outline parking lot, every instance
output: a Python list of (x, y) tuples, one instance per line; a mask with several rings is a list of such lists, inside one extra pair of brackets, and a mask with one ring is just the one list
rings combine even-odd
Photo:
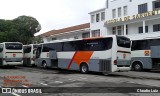
[[(120, 92), (124, 92), (125, 88), (128, 87), (154, 87), (159, 87), (160, 85), (160, 71), (142, 72), (136, 72), (132, 71), (128, 72), (118, 72), (108, 75), (104, 75), (100, 73), (95, 73), (91, 72), (87, 74), (82, 74), (79, 72), (75, 71), (71, 71), (59, 69), (46, 69), (34, 67), (25, 67), (17, 66), (19, 67), (11, 68), (0, 68), (0, 82), (1, 80), (0, 86), (2, 87), (7, 86), (5, 87), (10, 86), (10, 83), (7, 84), (9, 85), (5, 85), (7, 81), (4, 80), (6, 80), (18, 78), (25, 81), (26, 82), (20, 82), (13, 86), (28, 88), (31, 87), (51, 87), (56, 88), (54, 89), (49, 89), (53, 91), (51, 93), (37, 94), (17, 94), (13, 93), (7, 94), (3, 94), (3, 96), (59, 96), (63, 95), (68, 96), (72, 95), (81, 96), (97, 96), (97, 95), (101, 96), (105, 95), (112, 96), (116, 95), (123, 96), (159, 96), (159, 94), (157, 93), (144, 93), (146, 94), (138, 93), (118, 93)], [(102, 87), (106, 88), (110, 87), (113, 88), (121, 88), (110, 92), (112, 92), (113, 93), (97, 91)], [(58, 87), (67, 89), (64, 92), (59, 90), (61, 89), (55, 89), (58, 88)], [(66, 88), (73, 88), (73, 92), (72, 92), (68, 89)], [(85, 88), (94, 88), (91, 90), (85, 90)], [(74, 88), (78, 88), (76, 87), (82, 88), (80, 89), (74, 90)], [(124, 87), (124, 90), (120, 90), (123, 89)], [(65, 93), (67, 91), (69, 92)], [(56, 93), (59, 92), (61, 93)]]

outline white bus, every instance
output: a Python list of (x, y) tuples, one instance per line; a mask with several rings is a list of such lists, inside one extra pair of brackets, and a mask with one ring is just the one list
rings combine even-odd
[(35, 56), (36, 50), (38, 46), (37, 44), (31, 44), (27, 45), (23, 45), (24, 56), (23, 59), (23, 66), (35, 66)]
[(22, 65), (23, 63), (23, 50), (22, 45), (23, 47), (22, 43), (18, 42), (2, 42), (4, 43), (0, 43), (0, 66), (6, 66), (10, 65), (8, 66)]
[(82, 73), (86, 73), (89, 71), (99, 72), (108, 73), (118, 71), (129, 71), (130, 69), (131, 52), (130, 43), (130, 39), (127, 38), (123, 36), (118, 36), (112, 35), (114, 36), (110, 36), (97, 38), (81, 39), (64, 41), (63, 40), (59, 42), (47, 43), (39, 44), (41, 45), (37, 48), (36, 55), (36, 65), (40, 67), (40, 66), (45, 68), (48, 67), (54, 67), (71, 70), (78, 70), (82, 72)]
[(160, 38), (143, 38), (145, 39), (132, 40), (131, 55), (131, 59), (132, 69), (136, 71), (142, 71), (144, 69), (148, 70), (153, 69), (160, 69)]

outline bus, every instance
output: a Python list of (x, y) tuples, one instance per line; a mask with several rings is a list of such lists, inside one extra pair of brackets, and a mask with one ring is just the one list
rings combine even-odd
[(22, 65), (23, 63), (23, 47), (22, 49), (23, 44), (19, 42), (2, 42), (4, 43), (0, 43), (0, 66), (11, 66)]
[(142, 71), (144, 68), (144, 70), (148, 70), (148, 71), (152, 69), (160, 69), (160, 38), (156, 38), (152, 37), (153, 38), (146, 38), (134, 40), (132, 40), (131, 55), (131, 64), (132, 70), (138, 71)]
[(77, 70), (82, 72), (80, 73), (86, 73), (89, 71), (100, 72), (107, 73), (119, 71), (128, 71), (130, 70), (131, 52), (131, 43), (129, 38), (122, 36), (118, 36), (114, 35), (112, 36), (103, 37), (95, 38), (82, 39), (70, 40), (65, 40), (57, 41), (50, 43), (43, 43), (38, 46), (36, 53), (36, 65), (39, 67), (43, 67), (45, 68), (49, 67), (65, 69), (72, 70)]
[(23, 45), (24, 56), (23, 57), (23, 66), (35, 66), (35, 56), (36, 50), (38, 46), (38, 44), (31, 44), (27, 45)]

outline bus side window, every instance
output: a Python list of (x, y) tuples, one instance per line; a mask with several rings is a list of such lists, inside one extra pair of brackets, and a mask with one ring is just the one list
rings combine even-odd
[(136, 40), (138, 41), (133, 41), (132, 44), (132, 49), (131, 47), (132, 51), (137, 50), (146, 50), (150, 49), (150, 45), (148, 40)]

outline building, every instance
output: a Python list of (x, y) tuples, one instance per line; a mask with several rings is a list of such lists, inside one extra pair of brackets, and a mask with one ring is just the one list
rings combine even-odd
[[(160, 0), (106, 0), (106, 8), (102, 9), (105, 10), (105, 18), (104, 22), (98, 21), (97, 20), (100, 16), (96, 14), (100, 14), (102, 10), (98, 10), (90, 13), (94, 13), (95, 14), (90, 14), (91, 16), (91, 24), (90, 22), (91, 29), (90, 29), (92, 34), (92, 30), (100, 30), (101, 35), (110, 35), (114, 34), (119, 35), (124, 35), (130, 37), (131, 39), (135, 39), (147, 37), (153, 37), (160, 36)], [(100, 26), (95, 28), (91, 26), (98, 26), (98, 25)]]
[(44, 42), (50, 42), (55, 40), (68, 39), (72, 38), (76, 39), (83, 38), (89, 38), (90, 36), (90, 23), (87, 23), (83, 24), (74, 26), (61, 29), (56, 30), (52, 30), (43, 34), (41, 34), (42, 37)]
[(57, 30), (53, 30), (43, 34), (42, 35), (44, 42), (49, 42), (54, 40), (74, 38), (75, 39), (81, 38), (96, 37), (97, 37), (116, 34), (117, 35), (124, 35), (130, 37), (131, 39), (135, 39), (153, 37), (159, 37), (160, 35), (160, 0), (106, 0), (106, 7), (89, 13), (91, 20), (90, 18), (90, 23), (74, 26), (62, 29)]
[(91, 28), (90, 33), (91, 37), (96, 37), (103, 36), (107, 35), (106, 30), (105, 26), (104, 28), (105, 16), (105, 9), (107, 8), (101, 8), (103, 9), (96, 10), (92, 12), (89, 13), (91, 17), (90, 24), (90, 30)]

